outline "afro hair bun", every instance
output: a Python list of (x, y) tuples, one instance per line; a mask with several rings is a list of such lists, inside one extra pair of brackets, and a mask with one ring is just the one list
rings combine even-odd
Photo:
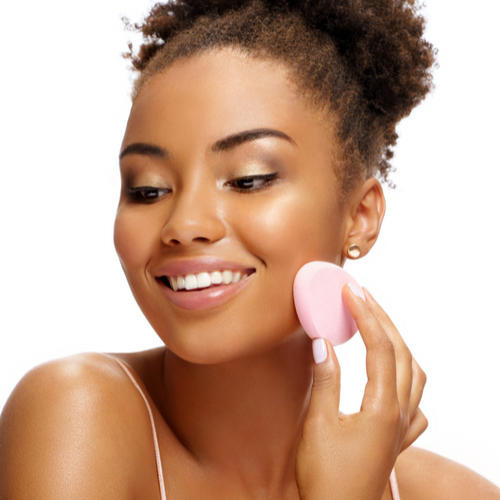
[[(329, 36), (362, 88), (365, 99), (375, 112), (391, 116), (397, 120), (408, 114), (415, 105), (419, 103), (431, 88), (432, 79), (429, 70), (434, 64), (435, 51), (430, 43), (422, 39), (425, 23), (423, 17), (417, 14), (419, 7), (414, 0), (335, 0), (331, 1), (291, 0), (259, 0), (271, 12), (298, 12), (312, 29), (321, 31)], [(182, 0), (155, 4), (143, 25), (135, 25), (152, 44), (149, 50), (132, 60), (137, 70), (143, 70), (152, 55), (176, 33), (188, 28), (201, 16), (221, 16), (228, 12), (247, 7), (253, 0)]]

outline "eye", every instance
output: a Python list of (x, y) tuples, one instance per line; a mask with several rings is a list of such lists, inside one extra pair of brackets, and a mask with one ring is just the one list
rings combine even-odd
[(127, 193), (130, 199), (137, 202), (144, 203), (150, 203), (155, 201), (168, 194), (173, 190), (169, 189), (147, 186), (142, 186), (140, 187), (128, 188)]
[(277, 172), (269, 174), (261, 175), (247, 176), (235, 179), (229, 182), (228, 181), (228, 185), (242, 192), (256, 191), (264, 188), (271, 184), (278, 176)]

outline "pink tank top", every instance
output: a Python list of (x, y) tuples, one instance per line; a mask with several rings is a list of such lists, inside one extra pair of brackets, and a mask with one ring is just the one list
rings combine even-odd
[[(142, 397), (145, 403), (150, 419), (153, 437), (158, 480), (161, 500), (166, 500), (165, 486), (164, 483), (161, 459), (156, 429), (152, 411), (148, 401), (145, 395), (137, 382), (129, 370), (123, 362), (114, 357), (108, 356), (115, 360), (129, 378)], [(393, 500), (401, 500), (396, 477), (395, 470), (393, 470), (391, 474), (389, 483)]]

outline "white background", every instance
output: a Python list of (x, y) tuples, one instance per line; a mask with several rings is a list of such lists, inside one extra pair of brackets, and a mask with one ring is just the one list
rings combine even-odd
[[(20, 377), (37, 363), (76, 352), (138, 350), (160, 345), (157, 338), (135, 304), (115, 256), (112, 241), (113, 219), (119, 192), (117, 156), (129, 108), (130, 75), (120, 55), (133, 35), (122, 30), (121, 15), (138, 21), (152, 3), (146, 0), (89, 0), (80, 3), (52, 0), (2, 3), (0, 108), (0, 214), (1, 220), (0, 409)], [(500, 327), (498, 323), (500, 273), (498, 188), (500, 181), (498, 147), (500, 107), (498, 93), (498, 20), (500, 8), (494, 0), (427, 0), (428, 37), (440, 50), (435, 92), (399, 127), (400, 139), (395, 159), (397, 190), (387, 189), (388, 212), (379, 242), (370, 256), (346, 267), (378, 298), (400, 329), (429, 378), (422, 406), (431, 424), (418, 444), (466, 464), (500, 485), (499, 382)], [(353, 410), (363, 384), (363, 356), (359, 338), (339, 349), (343, 370), (344, 408)]]

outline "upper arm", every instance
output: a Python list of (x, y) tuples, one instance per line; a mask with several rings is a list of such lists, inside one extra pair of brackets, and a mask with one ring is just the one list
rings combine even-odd
[(98, 361), (96, 355), (84, 355), (49, 363), (36, 368), (27, 374), (18, 385), (9, 399), (0, 418), (0, 497), (12, 500), (33, 498), (42, 499), (100, 499), (127, 498), (127, 482), (123, 480), (126, 464), (123, 459), (127, 442), (127, 433), (123, 431), (123, 425), (118, 418), (120, 414), (113, 406), (115, 385), (112, 374), (106, 373), (106, 365)]
[(500, 489), (488, 480), (464, 466), (426, 450), (411, 447), (401, 454), (396, 465), (396, 470), (402, 500), (500, 500)]

